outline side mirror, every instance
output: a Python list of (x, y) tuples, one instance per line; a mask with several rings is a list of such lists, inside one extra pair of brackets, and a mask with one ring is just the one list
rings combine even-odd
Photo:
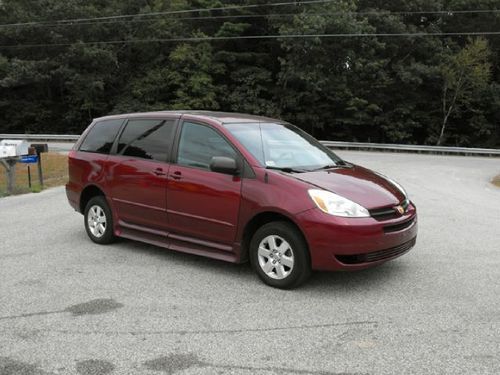
[(238, 172), (238, 168), (236, 160), (232, 158), (226, 157), (212, 157), (210, 165), (210, 170), (215, 172), (232, 175), (236, 175)]

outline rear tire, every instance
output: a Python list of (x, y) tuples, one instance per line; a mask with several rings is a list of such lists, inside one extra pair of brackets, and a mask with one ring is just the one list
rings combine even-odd
[(307, 280), (311, 273), (310, 257), (307, 245), (301, 233), (291, 223), (279, 221), (266, 224), (257, 230), (252, 239), (250, 245), (250, 261), (255, 271), (263, 282), (273, 287), (283, 289), (291, 289), (297, 287)]
[(116, 238), (113, 232), (113, 219), (112, 214), (105, 197), (103, 196), (96, 196), (91, 198), (87, 204), (84, 213), (84, 222), (86, 231), (90, 239), (94, 242), (100, 244), (109, 244), (115, 241)]

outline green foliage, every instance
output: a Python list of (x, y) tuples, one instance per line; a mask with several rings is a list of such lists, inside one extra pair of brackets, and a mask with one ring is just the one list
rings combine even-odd
[[(437, 142), (438, 146), (442, 143), (447, 124), (450, 116), (466, 107), (470, 109), (473, 100), (485, 90), (489, 84), (491, 65), (489, 61), (490, 53), (487, 42), (481, 39), (469, 40), (468, 44), (457, 52), (446, 57), (440, 68), (443, 84), (443, 94), (442, 98), (443, 114), (443, 120), (439, 137)], [(485, 123), (483, 114), (477, 114), (472, 119), (472, 123), (476, 125)]]
[(212, 47), (207, 43), (197, 45), (189, 44), (182, 44), (176, 47), (170, 55), (171, 69), (167, 77), (170, 84), (170, 89), (174, 94), (174, 98), (169, 106), (173, 109), (219, 109), (218, 99), (222, 93), (214, 83), (213, 77), (223, 73), (224, 69), (222, 65), (214, 62), (213, 58)]
[[(394, 33), (493, 31), (499, 29), (500, 13), (462, 14), (406, 14), (389, 12), (455, 9), (499, 9), (497, 0), (344, 0), (328, 3), (306, 5), (300, 2), (294, 5), (184, 13), (168, 16), (124, 19), (110, 22), (0, 27), (0, 45), (67, 44), (63, 46), (0, 48), (0, 132), (37, 132), (80, 133), (93, 118), (112, 113), (170, 109), (203, 109), (245, 112), (281, 117), (295, 123), (319, 138), (358, 141), (442, 144), (495, 147), (500, 145), (500, 37), (492, 36), (485, 39), (468, 39), (462, 36), (321, 38), (229, 39), (209, 41), (143, 42), (120, 44), (88, 44), (93, 41), (139, 40), (203, 37), (235, 37), (255, 35)], [(127, 0), (1, 0), (0, 5), (0, 24), (4, 24), (141, 13), (160, 12), (268, 3), (262, 0)], [(294, 17), (274, 17), (271, 13), (292, 13)], [(195, 18), (220, 15), (224, 18)], [(230, 17), (250, 15), (246, 18)]]

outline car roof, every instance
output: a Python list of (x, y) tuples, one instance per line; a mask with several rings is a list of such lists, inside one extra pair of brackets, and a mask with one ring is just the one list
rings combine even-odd
[(222, 124), (237, 123), (242, 123), (249, 124), (254, 123), (256, 124), (266, 122), (283, 123), (284, 121), (267, 117), (248, 114), (225, 112), (207, 111), (189, 110), (187, 111), (162, 111), (124, 114), (114, 115), (102, 117), (95, 119), (100, 121), (105, 120), (128, 118), (138, 118), (161, 117), (167, 115), (178, 118), (187, 115), (192, 119), (193, 118), (201, 120), (216, 120)]

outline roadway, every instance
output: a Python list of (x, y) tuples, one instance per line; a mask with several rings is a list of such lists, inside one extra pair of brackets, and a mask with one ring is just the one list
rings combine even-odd
[(50, 142), (46, 144), (48, 144), (49, 152), (67, 153), (71, 150), (74, 145), (73, 143), (69, 142)]
[(292, 291), (271, 289), (260, 282), (247, 265), (234, 265), (169, 251), (143, 244), (124, 240), (107, 247), (95, 246), (85, 235), (82, 216), (72, 211), (66, 201), (63, 188), (50, 189), (41, 193), (0, 199), (0, 374), (79, 374), (223, 374), (500, 374), (500, 190), (488, 182), (500, 169), (498, 159), (406, 154), (338, 152), (346, 159), (375, 169), (396, 179), (406, 187), (419, 210), (420, 230), (417, 246), (405, 256), (374, 269), (355, 273), (316, 273), (303, 288)]

